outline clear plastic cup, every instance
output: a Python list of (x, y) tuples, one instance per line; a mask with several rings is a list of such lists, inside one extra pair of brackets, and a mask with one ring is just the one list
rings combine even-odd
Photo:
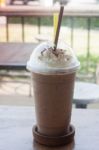
[(43, 48), (48, 48), (49, 43), (43, 43), (35, 49), (30, 58), (30, 59), (27, 64), (27, 68), (31, 71), (32, 75), (33, 86), (35, 103), (36, 116), (37, 124), (37, 129), (40, 134), (48, 136), (59, 136), (64, 135), (69, 132), (70, 121), (71, 119), (72, 104), (74, 87), (76, 71), (78, 68), (80, 64), (73, 52), (72, 49), (65, 45), (60, 44), (59, 48), (68, 50), (72, 57), (71, 61), (69, 62), (65, 65), (65, 63), (63, 67), (59, 64), (51, 62), (50, 64), (46, 59), (46, 63), (44, 62), (38, 61), (38, 59), (40, 52), (45, 49)]

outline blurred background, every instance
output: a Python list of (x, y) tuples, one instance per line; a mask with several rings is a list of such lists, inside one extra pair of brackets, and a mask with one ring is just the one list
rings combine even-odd
[[(43, 41), (50, 40), (52, 40), (53, 34), (53, 9), (57, 10), (61, 4), (65, 5), (65, 8), (60, 35), (60, 39), (67, 43), (69, 46), (73, 48), (79, 60), (80, 60), (81, 66), (78, 72), (77, 73), (77, 80), (82, 81), (93, 83), (99, 83), (99, 0), (0, 0), (0, 43), (35, 43), (37, 44)], [(7, 76), (1, 75), (0, 80), (0, 91), (1, 95), (13, 94), (22, 95), (28, 95), (29, 89), (28, 91), (30, 85), (26, 83), (18, 83), (12, 83), (13, 80), (13, 82), (17, 79), (21, 81), (25, 80), (29, 80), (28, 76), (23, 77), (25, 73), (26, 75), (26, 71), (22, 70), (22, 76), (20, 77), (15, 76), (12, 74), (19, 73), (21, 72), (15, 71), (15, 73), (10, 74), (14, 76), (13, 77)], [(24, 11), (22, 15), (17, 15), (14, 13), (7, 15), (8, 10), (6, 13), (1, 13), (4, 12), (5, 8), (8, 8), (9, 11), (14, 8), (21, 13), (21, 9), (26, 10), (26, 12)], [(0, 70), (0, 73), (5, 72), (6, 75), (11, 71), (5, 70)], [(11, 81), (10, 83), (8, 82), (3, 83), (3, 79), (5, 81)], [(31, 12), (27, 10), (35, 10), (30, 13)], [(29, 12), (30, 15), (25, 14)], [(10, 89), (9, 87), (10, 84)]]

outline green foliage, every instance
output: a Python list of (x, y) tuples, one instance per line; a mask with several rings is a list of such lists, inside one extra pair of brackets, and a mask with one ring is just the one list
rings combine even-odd
[(33, 25), (37, 25), (38, 21), (38, 19), (37, 18), (29, 17), (25, 17), (24, 20), (25, 24)]
[[(74, 17), (73, 18), (64, 16), (62, 22), (62, 26), (66, 26), (71, 27), (72, 22), (72, 18), (74, 22), (73, 25), (74, 23), (74, 28), (88, 28), (87, 25), (88, 18)], [(40, 20), (40, 24), (43, 26), (53, 26), (53, 18), (52, 16), (49, 16), (45, 17), (41, 17)], [(39, 22), (38, 18), (30, 17), (24, 17), (24, 21), (26, 25), (27, 24), (38, 25), (38, 20)], [(92, 18), (91, 19), (91, 26), (92, 30), (93, 28), (95, 29), (99, 28), (99, 19), (98, 17), (94, 18), (96, 17)], [(17, 23), (21, 23), (21, 18), (19, 17), (10, 17), (9, 19), (9, 23), (15, 23), (15, 24)]]
[(8, 20), (8, 22), (14, 24), (21, 23), (21, 18), (19, 17), (9, 17)]
[(48, 17), (44, 17), (44, 19), (42, 16), (41, 21), (41, 25), (44, 26), (53, 26), (53, 18), (49, 16)]
[(91, 83), (91, 81), (95, 81), (95, 78), (94, 78), (96, 70), (96, 67), (99, 62), (99, 56), (94, 55), (90, 55), (88, 59), (87, 57), (83, 55), (79, 55), (78, 58), (80, 62), (80, 67), (78, 71), (78, 76), (84, 76), (84, 78), (91, 77), (89, 80)]
[(83, 55), (79, 55), (78, 58), (81, 64), (81, 66), (79, 72), (85, 74), (83, 73), (87, 73), (87, 71), (91, 73), (95, 72), (97, 63), (99, 62), (99, 56), (94, 55), (90, 55), (88, 59), (87, 57)]
[(91, 21), (91, 28), (99, 29), (99, 18), (97, 16), (96, 18), (92, 18)]

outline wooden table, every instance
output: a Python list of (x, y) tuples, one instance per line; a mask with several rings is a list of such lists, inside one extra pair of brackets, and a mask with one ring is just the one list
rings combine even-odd
[(31, 54), (33, 50), (36, 45), (37, 44), (31, 43), (0, 43), (0, 69), (12, 69), (10, 70), (22, 69), (26, 70), (26, 65), (28, 58), (29, 60), (30, 54)]
[(76, 82), (75, 84), (74, 97), (73, 102), (76, 106), (76, 108), (87, 108), (87, 105), (91, 103), (99, 102), (99, 85), (97, 85), (93, 83), (80, 82)]
[(73, 109), (72, 116), (72, 124), (74, 125), (76, 129), (76, 133), (74, 142), (66, 146), (58, 147), (53, 147), (55, 148), (50, 147), (46, 147), (37, 143), (34, 140), (33, 142), (32, 131), (32, 127), (35, 123), (35, 118), (34, 107), (16, 107), (4, 106), (0, 106), (0, 150), (99, 150), (99, 110), (79, 109)]

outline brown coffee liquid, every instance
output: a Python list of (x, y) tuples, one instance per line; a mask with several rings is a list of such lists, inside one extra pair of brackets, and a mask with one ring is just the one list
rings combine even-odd
[(46, 75), (38, 73), (34, 73), (32, 74), (33, 80), (33, 85), (35, 101), (36, 115), (38, 131), (39, 133), (50, 136), (57, 136), (66, 134), (68, 131), (71, 118), (71, 114), (72, 104), (73, 95), (74, 87), (75, 73), (68, 74), (64, 74)]

